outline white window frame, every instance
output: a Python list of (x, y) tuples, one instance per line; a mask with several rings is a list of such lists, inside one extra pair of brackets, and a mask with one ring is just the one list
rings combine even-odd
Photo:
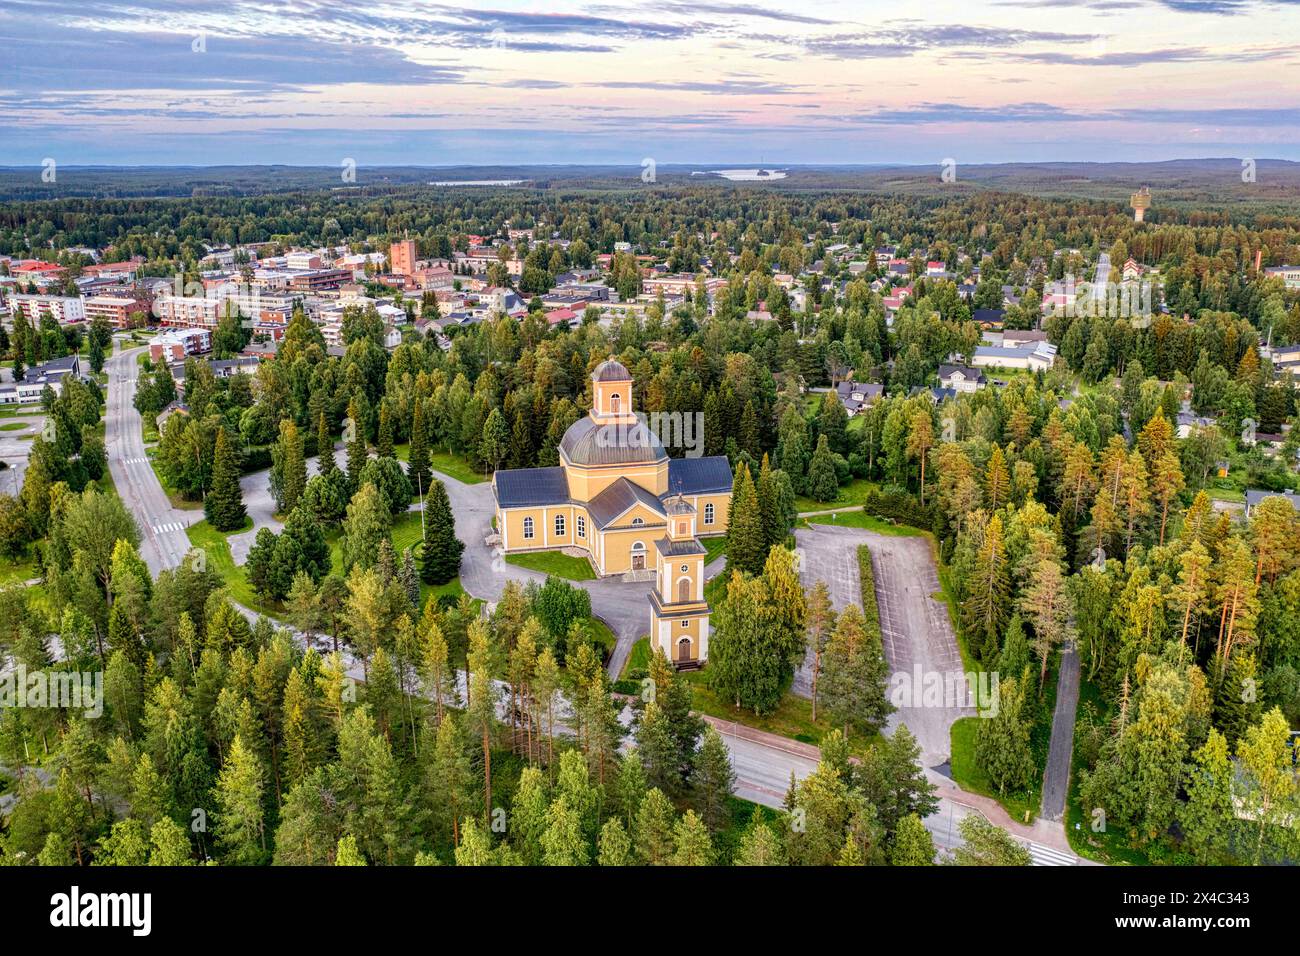
[(585, 521), (585, 517), (579, 514), (576, 518), (576, 536), (585, 539), (586, 535)]
[(714, 507), (713, 503), (706, 503), (704, 507), (704, 524), (709, 525), (713, 524), (714, 520)]
[(532, 516), (526, 516), (523, 520), (523, 538), (526, 540), (532, 540), (535, 536), (534, 522)]
[(565, 516), (562, 514), (555, 515), (554, 524), (555, 535), (557, 538), (565, 536), (566, 530)]

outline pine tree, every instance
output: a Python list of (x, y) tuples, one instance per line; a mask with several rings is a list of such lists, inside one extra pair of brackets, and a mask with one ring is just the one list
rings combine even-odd
[(672, 805), (667, 796), (657, 788), (652, 788), (646, 795), (638, 811), (634, 835), (638, 860), (645, 865), (668, 865), (674, 850), (674, 813)]
[(908, 814), (901, 819), (896, 827), (889, 856), (890, 863), (894, 866), (928, 866), (934, 863), (935, 850), (932, 836), (917, 814)]
[(241, 735), (236, 733), (217, 783), (215, 798), (218, 807), (217, 820), (217, 843), (225, 850), (227, 860), (237, 865), (260, 864), (265, 853), (264, 813), (262, 805), (263, 791), (262, 776), (257, 757), (246, 745)]
[(1236, 815), (1233, 800), (1233, 767), (1229, 757), (1228, 742), (1217, 729), (1211, 727), (1207, 740), (1193, 755), (1193, 763), (1187, 767), (1185, 785), (1187, 801), (1179, 804), (1177, 816), (1183, 835), (1183, 848), (1191, 853), (1197, 865), (1212, 865), (1230, 862), (1229, 849)]
[(598, 842), (597, 864), (606, 867), (632, 865), (632, 852), (631, 843), (621, 822), (617, 817), (607, 821), (602, 828)]
[(648, 701), (642, 713), (636, 731), (637, 750), (648, 784), (671, 796), (677, 795), (682, 787), (680, 755), (664, 713), (655, 701)]
[(736, 776), (731, 764), (730, 753), (718, 732), (711, 725), (706, 730), (695, 757), (692, 781), (694, 792), (694, 805), (705, 824), (715, 833), (723, 829), (729, 822), (728, 800), (733, 793)]
[(170, 819), (161, 819), (153, 825), (150, 831), (151, 848), (149, 862), (150, 866), (172, 867), (194, 865), (193, 850), (188, 835), (183, 827)]
[(336, 849), (334, 861), (335, 866), (363, 867), (368, 865), (364, 856), (359, 849), (355, 838), (349, 834), (339, 838)]
[(441, 585), (453, 580), (459, 573), (461, 557), (465, 546), (455, 535), (455, 522), (446, 488), (441, 481), (433, 480), (425, 502), (425, 520), (424, 539), (421, 551), (421, 578), (426, 584)]
[(882, 723), (892, 709), (886, 698), (885, 688), (887, 669), (880, 640), (876, 635), (868, 633), (866, 620), (857, 605), (849, 604), (839, 615), (823, 655), (820, 691), (825, 712), (831, 720), (842, 726), (844, 735), (848, 738), (851, 727), (866, 734)]
[(765, 822), (752, 822), (742, 836), (733, 861), (733, 865), (742, 866), (765, 867), (786, 865), (785, 849), (773, 828)]
[(714, 851), (708, 828), (693, 810), (687, 810), (674, 826), (674, 850), (669, 863), (674, 866), (711, 866), (714, 861)]
[(566, 798), (561, 796), (552, 803), (548, 812), (548, 826), (541, 839), (543, 854), (542, 863), (547, 866), (585, 866), (589, 860), (589, 849), (582, 828), (582, 818), (574, 808), (570, 807)]
[(750, 574), (759, 574), (767, 555), (767, 533), (763, 525), (756, 490), (747, 466), (741, 464), (733, 481), (727, 551), (728, 568), (740, 570)]
[(225, 428), (217, 429), (210, 487), (204, 499), (204, 509), (207, 520), (215, 529), (225, 532), (241, 529), (247, 518), (240, 485), (240, 471)]

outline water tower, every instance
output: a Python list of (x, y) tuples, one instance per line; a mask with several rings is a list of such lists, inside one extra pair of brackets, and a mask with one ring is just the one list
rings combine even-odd
[(1134, 221), (1140, 223), (1144, 221), (1145, 210), (1151, 206), (1151, 195), (1148, 186), (1144, 186), (1130, 197), (1130, 204), (1134, 211)]

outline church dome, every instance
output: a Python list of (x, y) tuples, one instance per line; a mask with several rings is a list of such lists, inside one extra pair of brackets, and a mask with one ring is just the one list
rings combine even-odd
[(587, 415), (571, 425), (558, 446), (570, 463), (578, 466), (652, 463), (666, 460), (668, 456), (659, 439), (646, 425), (638, 421), (600, 424)]
[(632, 376), (625, 366), (617, 360), (611, 358), (601, 363), (592, 374), (592, 380), (596, 382), (617, 382), (632, 381)]

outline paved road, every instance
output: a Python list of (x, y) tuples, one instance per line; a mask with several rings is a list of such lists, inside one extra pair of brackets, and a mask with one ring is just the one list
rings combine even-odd
[[(886, 658), (892, 675), (908, 675), (908, 687), (923, 686), (927, 675), (934, 674), (949, 678), (963, 673), (963, 666), (945, 604), (934, 596), (940, 589), (929, 540), (923, 537), (887, 536), (861, 529), (840, 526), (815, 525), (797, 530), (796, 540), (803, 553), (802, 580), (807, 587), (817, 580), (826, 580), (836, 609), (861, 600), (856, 548), (863, 543), (870, 548)], [(924, 699), (917, 693), (890, 716), (887, 732), (904, 722), (920, 744), (923, 766), (940, 767), (951, 758), (950, 728), (955, 719), (975, 713), (952, 696), (937, 702)], [(808, 660), (796, 675), (794, 692), (810, 695), (810, 673)]]
[(1075, 720), (1079, 693), (1080, 666), (1076, 649), (1072, 641), (1062, 649), (1058, 679), (1057, 694), (1048, 756), (1044, 774), (1041, 809), (1041, 816), (1046, 820), (1061, 821), (1064, 814), (1070, 775)]
[(178, 565), (191, 548), (185, 529), (202, 518), (202, 512), (181, 510), (172, 506), (149, 462), (142, 437), (141, 417), (133, 405), (138, 371), (137, 358), (143, 347), (119, 352), (106, 361), (109, 383), (105, 419), (107, 452), (110, 470), (119, 495), (136, 519), (142, 535), (140, 553), (154, 575), (164, 569)]

